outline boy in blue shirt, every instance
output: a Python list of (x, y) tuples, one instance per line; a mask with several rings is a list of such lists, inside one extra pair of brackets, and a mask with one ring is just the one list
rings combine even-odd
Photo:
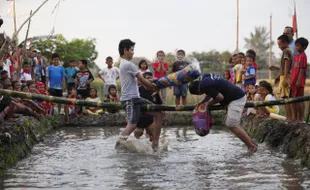
[(256, 84), (256, 70), (254, 66), (253, 65), (254, 61), (254, 57), (252, 55), (248, 54), (246, 57), (246, 64), (247, 68), (246, 70), (245, 77), (244, 86), (251, 84), (254, 85)]
[[(63, 90), (64, 92), (66, 88), (65, 83), (65, 78), (66, 76), (65, 71), (63, 67), (59, 65), (60, 59), (59, 60), (59, 56), (57, 53), (53, 53), (55, 54), (52, 54), (52, 64), (53, 65), (49, 66), (47, 74), (47, 83), (49, 87), (48, 91), (52, 96), (61, 97), (63, 96)], [(58, 104), (58, 113), (60, 113), (61, 109), (61, 104)]]
[(76, 74), (77, 70), (74, 66), (75, 64), (75, 60), (70, 60), (69, 63), (69, 68), (68, 66), (65, 70), (65, 72), (67, 76), (66, 80), (67, 82), (67, 89), (71, 89), (71, 88), (75, 87), (75, 82), (74, 84), (73, 76)]

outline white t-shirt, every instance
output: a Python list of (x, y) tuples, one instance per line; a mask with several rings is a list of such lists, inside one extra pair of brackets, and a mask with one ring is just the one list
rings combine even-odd
[(10, 60), (11, 59), (7, 59), (3, 64), (3, 70), (4, 70), (8, 72), (8, 77), (11, 78), (10, 71), (10, 67), (12, 64)]
[(101, 71), (99, 73), (104, 80), (105, 84), (114, 85), (116, 85), (116, 79), (120, 76), (120, 72), (118, 68), (114, 67), (110, 68), (105, 68)]
[(31, 81), (32, 79), (31, 73), (27, 73), (22, 70), (21, 71), (21, 76), (20, 80), (23, 81)]

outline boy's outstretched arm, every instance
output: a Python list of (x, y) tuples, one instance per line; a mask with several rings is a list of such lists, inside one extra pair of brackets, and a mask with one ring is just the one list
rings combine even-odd
[(144, 85), (149, 88), (154, 90), (158, 90), (158, 88), (155, 84), (144, 78), (140, 72), (136, 75), (136, 78)]

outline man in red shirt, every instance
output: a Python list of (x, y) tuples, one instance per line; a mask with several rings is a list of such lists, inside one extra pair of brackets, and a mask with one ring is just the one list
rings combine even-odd
[[(295, 41), (295, 48), (297, 52), (298, 53), (294, 55), (294, 58), (291, 70), (291, 96), (292, 98), (304, 96), (304, 89), (306, 81), (307, 60), (307, 56), (306, 56), (305, 52), (304, 52), (308, 45), (308, 40), (304, 38), (300, 38)], [(294, 108), (293, 115), (293, 119), (303, 123), (304, 119), (304, 114), (305, 106), (303, 102), (301, 103), (297, 103), (293, 105), (293, 110)]]
[[(165, 61), (164, 63), (165, 55), (164, 51), (161, 50), (157, 52), (157, 56), (158, 62), (153, 63), (152, 68), (153, 66), (154, 74), (155, 78), (160, 78), (166, 75), (168, 70), (168, 65)], [(165, 89), (161, 89), (160, 91), (163, 104), (166, 104), (166, 100), (167, 88), (163, 88)]]

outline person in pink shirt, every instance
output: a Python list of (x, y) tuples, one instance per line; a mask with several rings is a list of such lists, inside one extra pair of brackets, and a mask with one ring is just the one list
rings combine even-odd
[[(164, 62), (165, 58), (165, 54), (164, 51), (161, 50), (157, 52), (157, 58), (158, 62), (153, 63), (152, 68), (153, 66), (154, 74), (155, 78), (160, 78), (166, 75), (168, 70), (168, 63)], [(160, 89), (160, 92), (163, 104), (166, 104), (166, 100), (167, 88), (163, 88), (165, 89)]]

